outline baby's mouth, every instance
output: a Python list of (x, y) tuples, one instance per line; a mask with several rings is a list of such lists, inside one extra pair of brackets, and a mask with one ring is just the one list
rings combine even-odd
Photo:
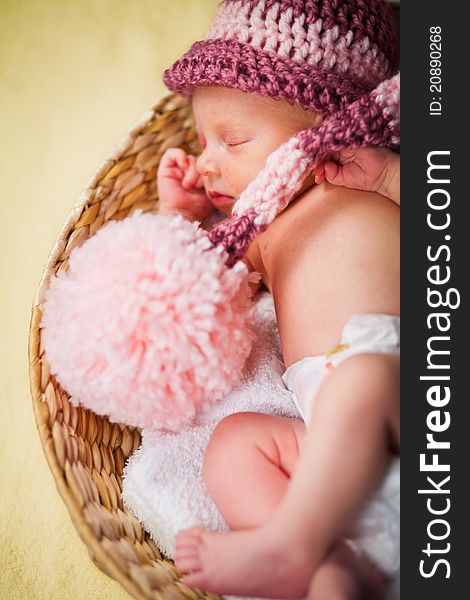
[(233, 205), (236, 199), (233, 197), (222, 194), (216, 193), (218, 192), (209, 191), (208, 194), (211, 201), (215, 207), (219, 208), (231, 206)]

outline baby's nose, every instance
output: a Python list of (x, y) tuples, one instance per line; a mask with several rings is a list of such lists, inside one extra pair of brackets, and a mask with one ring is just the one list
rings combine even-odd
[(218, 170), (216, 162), (211, 158), (205, 149), (198, 158), (196, 162), (196, 168), (200, 175), (204, 176), (208, 176), (217, 174)]

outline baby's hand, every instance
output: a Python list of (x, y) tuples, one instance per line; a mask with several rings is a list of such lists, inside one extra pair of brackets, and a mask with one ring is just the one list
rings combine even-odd
[(362, 148), (354, 150), (348, 149), (333, 154), (326, 160), (316, 166), (313, 171), (317, 185), (326, 179), (331, 184), (367, 191), (375, 191), (389, 198), (399, 205), (400, 201), (399, 179), (400, 165), (399, 155), (386, 148)]
[(159, 197), (159, 213), (177, 213), (192, 221), (201, 221), (208, 216), (215, 210), (204, 190), (201, 177), (196, 168), (196, 157), (188, 155), (180, 148), (171, 148), (166, 150), (161, 159), (157, 174), (157, 182)]

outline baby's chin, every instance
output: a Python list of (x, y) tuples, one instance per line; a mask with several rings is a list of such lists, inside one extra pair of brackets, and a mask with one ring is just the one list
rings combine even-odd
[(226, 196), (222, 196), (220, 195), (215, 197), (213, 196), (210, 198), (213, 205), (216, 209), (220, 211), (225, 213), (231, 210), (236, 201), (236, 197)]
[(215, 209), (220, 213), (226, 216), (227, 217), (231, 217), (232, 215), (232, 210), (236, 201), (234, 198), (234, 201), (230, 203), (222, 204), (216, 205), (218, 204), (213, 204)]

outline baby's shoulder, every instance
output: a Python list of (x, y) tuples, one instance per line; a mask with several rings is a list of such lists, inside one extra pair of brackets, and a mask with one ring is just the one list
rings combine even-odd
[(326, 182), (307, 191), (306, 196), (302, 200), (304, 210), (312, 216), (333, 227), (351, 227), (358, 230), (362, 230), (372, 227), (386, 227), (399, 222), (400, 211), (399, 206), (387, 198), (377, 193), (336, 186)]
[(383, 236), (397, 239), (399, 232), (399, 208), (391, 201), (376, 193), (360, 191), (336, 186), (327, 183), (323, 183), (308, 190), (288, 206), (269, 227), (267, 231), (259, 238), (261, 256), (266, 260), (268, 253), (272, 256), (282, 253), (290, 254), (291, 249), (298, 251), (299, 245), (305, 248), (309, 247), (313, 251), (331, 248), (334, 255), (343, 252), (344, 247), (360, 244), (364, 238), (378, 240)]

